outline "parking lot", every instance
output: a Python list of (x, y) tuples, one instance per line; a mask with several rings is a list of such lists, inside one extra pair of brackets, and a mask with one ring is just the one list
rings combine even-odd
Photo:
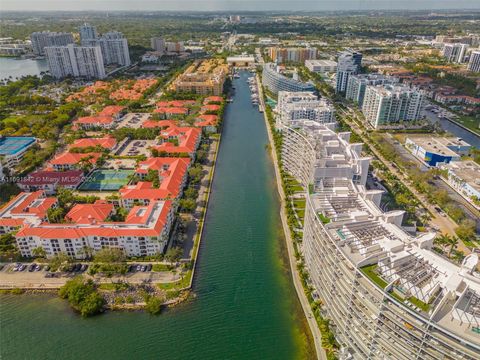
[(148, 120), (151, 114), (147, 113), (128, 113), (117, 123), (116, 127), (119, 128), (128, 127), (126, 128), (131, 128), (135, 129), (140, 128), (144, 121)]
[(150, 156), (150, 153), (149, 148), (152, 146), (158, 145), (160, 143), (156, 140), (131, 140), (122, 150), (119, 155), (124, 156), (136, 156), (141, 155)]
[(78, 263), (69, 265), (61, 271), (51, 272), (49, 266), (44, 264), (29, 264), (15, 263), (2, 266), (0, 273), (0, 289), (22, 288), (31, 289), (56, 289), (64, 285), (66, 281), (78, 275), (84, 275), (95, 280), (97, 283), (106, 283), (122, 281), (134, 284), (147, 283), (175, 282), (180, 279), (180, 275), (175, 272), (169, 271), (152, 271), (153, 264), (128, 264), (128, 272), (123, 275), (121, 274), (110, 277), (102, 277), (101, 275), (89, 276), (88, 269), (90, 265)]

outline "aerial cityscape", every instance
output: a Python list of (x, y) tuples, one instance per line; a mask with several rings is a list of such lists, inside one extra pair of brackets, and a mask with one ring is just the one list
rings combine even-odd
[(177, 2), (147, 0), (137, 3), (104, 1), (80, 3), (9, 1), (0, 6), (0, 359), (341, 359), (480, 359), (480, 4), (468, 1), (369, 2), (284, 2), (193, 1)]

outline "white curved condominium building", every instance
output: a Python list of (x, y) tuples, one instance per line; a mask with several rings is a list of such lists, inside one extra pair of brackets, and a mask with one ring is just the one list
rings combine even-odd
[(306, 194), (307, 200), (302, 249), (314, 294), (322, 303), (322, 313), (331, 320), (336, 337), (341, 346), (341, 357), (353, 359), (480, 359), (480, 276), (476, 269), (478, 258), (476, 254), (468, 255), (460, 267), (431, 251), (434, 233), (424, 233), (414, 237), (406, 233), (401, 226), (404, 211), (392, 211), (385, 213), (379, 209), (382, 191), (365, 189), (369, 160), (361, 156), (361, 144), (349, 144), (349, 133), (334, 133), (332, 125), (325, 126), (311, 121), (296, 124), (296, 128), (285, 128), (282, 153), (285, 169), (297, 178), (310, 191)]
[(279, 115), (277, 118), (277, 127), (286, 126), (293, 126), (297, 121), (310, 120), (321, 123), (330, 123), (334, 121), (334, 108), (332, 104), (324, 99), (319, 97), (312, 92), (292, 92), (280, 91), (278, 94), (278, 101), (276, 111)]

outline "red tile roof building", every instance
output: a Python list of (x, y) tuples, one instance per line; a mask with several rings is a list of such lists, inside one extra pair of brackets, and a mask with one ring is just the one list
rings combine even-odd
[(69, 213), (69, 220), (78, 220), (73, 223), (66, 223), (56, 224), (45, 222), (33, 224), (26, 223), (16, 234), (17, 243), (23, 256), (31, 256), (34, 248), (41, 247), (45, 250), (48, 258), (60, 252), (76, 258), (85, 258), (85, 248), (91, 248), (95, 252), (105, 248), (121, 248), (127, 256), (142, 256), (153, 255), (163, 252), (167, 243), (174, 215), (174, 209), (171, 201), (151, 201), (148, 206), (134, 206), (127, 215), (125, 221), (117, 222), (106, 221), (111, 212), (112, 206), (100, 201), (90, 205), (76, 205)]
[(111, 128), (114, 123), (113, 117), (109, 116), (102, 116), (97, 115), (91, 116), (81, 117), (74, 121), (73, 120), (73, 124), (75, 128), (81, 128), (86, 130), (94, 128)]
[(76, 140), (73, 144), (71, 144), (69, 148), (82, 148), (95, 147), (99, 146), (105, 149), (107, 149), (111, 150), (116, 146), (117, 142), (114, 138), (106, 137), (102, 138), (84, 138)]
[(212, 104), (208, 104), (210, 105), (206, 105), (202, 106), (201, 111), (201, 113), (212, 112), (218, 112), (221, 108), (221, 106), (220, 105)]
[(208, 132), (216, 132), (217, 130), (218, 121), (218, 117), (217, 115), (209, 114), (202, 114), (197, 117), (195, 124), (195, 126), (199, 127), (203, 129)]
[(57, 206), (57, 202), (56, 198), (47, 197), (45, 192), (41, 190), (30, 193), (24, 192), (19, 194), (0, 209), (0, 233), (7, 233), (13, 231), (22, 226), (25, 222), (30, 223), (38, 223), (47, 219), (47, 213), (48, 209), (53, 208)]
[(182, 115), (180, 116), (188, 115), (189, 111), (189, 109), (184, 107), (160, 107), (156, 109), (153, 112), (161, 115), (163, 119), (166, 119), (173, 116), (177, 116)]
[(180, 197), (183, 188), (186, 182), (188, 174), (188, 170), (192, 159), (186, 158), (163, 158), (157, 157), (155, 158), (150, 158), (139, 163), (136, 171), (136, 175), (143, 180), (150, 170), (158, 171), (159, 179), (159, 189), (163, 189), (169, 192), (171, 198), (176, 198)]
[[(160, 145), (154, 147), (152, 148), (160, 152), (164, 152), (170, 154), (188, 154), (193, 158), (200, 142), (201, 138), (201, 130), (197, 128), (187, 127), (171, 127), (160, 132), (160, 138), (162, 138), (164, 142)], [(178, 142), (178, 145), (173, 142), (174, 141)]]
[(72, 170), (77, 168), (81, 165), (80, 163), (88, 160), (91, 164), (95, 164), (98, 159), (101, 155), (100, 153), (71, 153), (66, 151), (56, 156), (53, 160), (50, 161), (50, 165), (56, 170), (60, 171), (65, 170)]
[(223, 103), (224, 99), (220, 96), (210, 96), (205, 98), (203, 104), (206, 105), (212, 103)]

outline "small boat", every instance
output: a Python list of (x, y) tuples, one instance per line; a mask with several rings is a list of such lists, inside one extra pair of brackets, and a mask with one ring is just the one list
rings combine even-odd
[(240, 78), (240, 75), (236, 73), (232, 76), (236, 79)]

